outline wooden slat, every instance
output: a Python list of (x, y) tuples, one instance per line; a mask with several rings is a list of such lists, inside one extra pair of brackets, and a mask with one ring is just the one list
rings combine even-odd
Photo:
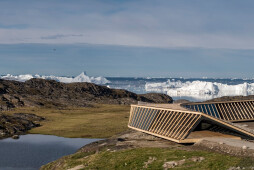
[(185, 138), (190, 132), (190, 131), (199, 119), (200, 119), (201, 115), (195, 115), (195, 116), (191, 123), (188, 127), (183, 135), (182, 134), (181, 140)]
[(195, 110), (199, 112), (199, 110), (198, 105), (194, 105)]
[(209, 109), (207, 109), (209, 113), (213, 115), (215, 117), (216, 117), (215, 113), (211, 111), (211, 107), (210, 109), (211, 105), (207, 104), (204, 106), (207, 108)]
[(190, 114), (188, 114), (188, 119), (186, 120), (185, 121), (181, 128), (180, 130), (179, 128), (178, 134), (178, 138), (181, 139), (183, 134), (184, 130), (188, 128), (188, 126), (186, 126), (190, 123), (191, 119), (196, 115)]
[(151, 131), (153, 131), (156, 124), (157, 124), (157, 119), (162, 115), (160, 114), (166, 110), (160, 110), (160, 111), (156, 116), (154, 119), (152, 124), (150, 128), (149, 127), (149, 131), (153, 132)]
[(225, 103), (220, 103), (219, 106), (220, 104), (221, 111), (225, 117), (227, 117), (226, 121), (227, 120), (230, 120), (231, 119), (227, 113), (226, 112), (223, 105)]
[(184, 113), (180, 114), (181, 116), (174, 127), (171, 131), (169, 135), (174, 138), (176, 137), (173, 137), (176, 132), (178, 132), (178, 130), (184, 122), (183, 122), (186, 117), (186, 115), (189, 113)]
[(132, 121), (131, 122), (131, 126), (133, 126), (137, 115), (140, 109), (141, 108), (137, 107), (136, 108), (133, 112)]
[(239, 102), (239, 103), (243, 109), (247, 116), (247, 119), (251, 119), (251, 117), (250, 117), (248, 112), (247, 109), (246, 104), (245, 106), (244, 102)]
[(253, 112), (253, 117), (254, 115), (254, 102), (252, 101), (250, 101), (249, 104), (253, 111), (252, 114)]
[(218, 105), (221, 115), (223, 115), (224, 119), (225, 120), (229, 120), (228, 116), (226, 115), (222, 109), (223, 108), (219, 105), (222, 103), (219, 103)]
[(223, 108), (226, 114), (228, 115), (229, 119), (230, 120), (234, 120), (234, 117), (233, 117), (231, 112), (229, 112), (226, 106), (226, 103), (221, 104), (223, 105)]
[[(202, 105), (202, 106), (205, 110), (206, 114), (208, 114), (209, 113), (206, 107), (206, 105)], [(211, 113), (210, 112), (210, 114), (211, 114)]]
[(158, 127), (158, 129), (159, 129), (159, 128)]
[(161, 110), (152, 109), (153, 111), (152, 110), (151, 114), (147, 120), (146, 124), (144, 128), (144, 129), (148, 129), (149, 131), (151, 124), (152, 126), (152, 123), (155, 118), (160, 111)]
[(218, 114), (220, 114), (220, 115), (224, 121), (225, 119), (226, 121), (226, 118), (224, 114), (222, 112), (220, 108), (219, 104), (215, 104), (215, 106), (217, 110)]
[(190, 126), (192, 129), (192, 125), (195, 120), (198, 116), (199, 115), (190, 114), (190, 118), (186, 123), (185, 128), (183, 128), (183, 129), (180, 134), (181, 135), (179, 135), (182, 140), (183, 138), (183, 137), (187, 135), (189, 132), (188, 128), (189, 130)]
[(140, 118), (141, 114), (144, 110), (144, 108), (140, 108), (139, 112), (136, 118), (136, 120), (133, 125), (135, 128)]
[(242, 119), (244, 119), (244, 115), (242, 114), (240, 109), (238, 107), (237, 102), (233, 103), (232, 104), (236, 107), (234, 107), (237, 111), (237, 112), (241, 118)]
[(182, 113), (180, 112), (177, 113), (177, 117), (174, 121), (174, 124), (173, 124), (165, 135), (166, 136), (171, 137), (171, 134), (175, 128), (176, 127), (175, 124), (178, 124), (179, 121), (182, 117)]
[(202, 113), (206, 113), (205, 112), (203, 109), (202, 105), (199, 105), (200, 109)]
[(134, 107), (132, 105), (131, 107), (129, 119), (128, 124), (129, 126), (131, 121), (132, 120), (133, 112)]
[(235, 120), (235, 117), (233, 113), (229, 111), (229, 109), (227, 103), (225, 103), (224, 106), (226, 111), (227, 111), (231, 118), (231, 120)]
[(232, 114), (234, 116), (234, 120), (238, 120), (239, 118), (237, 114), (235, 114), (235, 112), (232, 108), (232, 107), (231, 103), (227, 103), (229, 110)]
[(169, 131), (170, 128), (172, 128), (170, 127), (174, 125), (175, 121), (175, 120), (177, 117), (179, 112), (172, 112), (173, 116), (169, 119), (171, 119), (171, 122), (170, 122), (165, 130), (165, 131), (162, 135), (166, 136), (166, 135)]
[(236, 102), (237, 105), (242, 114), (244, 119), (247, 119), (247, 116), (240, 104), (239, 102)]
[(147, 123), (147, 119), (151, 116), (152, 112), (152, 111), (153, 110), (148, 108), (147, 112), (142, 123), (140, 127), (142, 129), (144, 129), (145, 124)]
[(155, 133), (159, 133), (158, 132), (161, 127), (163, 123), (164, 118), (168, 115), (166, 113), (168, 112), (165, 110), (160, 118), (160, 119), (157, 120), (158, 122), (156, 126), (156, 130), (155, 128), (153, 132)]
[(159, 128), (157, 133), (159, 134), (162, 134), (164, 131), (164, 129), (167, 124), (167, 122), (171, 121), (170, 120), (171, 115), (172, 117), (172, 111), (167, 111), (166, 115), (163, 122), (162, 123), (161, 128), (160, 126), (160, 130)]
[(160, 133), (165, 136), (165, 135), (168, 131), (168, 130), (171, 126), (172, 124), (173, 126), (174, 122), (173, 120), (177, 117), (177, 112), (171, 112), (171, 115), (173, 116), (170, 117), (168, 123), (167, 121), (167, 125), (164, 129), (164, 132)]
[(246, 105), (249, 115), (250, 119), (253, 119), (253, 111), (248, 102), (243, 103)]
[(235, 115), (236, 115), (240, 118), (238, 119), (243, 119), (243, 117), (239, 110), (237, 105), (235, 104), (237, 103), (231, 103), (232, 107), (231, 108), (235, 111)]
[(145, 108), (143, 112), (141, 113), (139, 122), (138, 123), (136, 126), (137, 128), (141, 128), (140, 127), (144, 120), (146, 114), (148, 110), (148, 108)]
[(166, 110), (180, 112), (191, 113), (196, 114), (200, 114), (200, 113), (195, 111), (191, 111), (187, 110), (186, 112), (186, 110), (176, 109), (172, 109), (163, 107), (159, 107), (158, 105), (158, 107), (154, 106), (150, 106), (138, 105), (131, 105), (134, 106), (142, 108), (153, 108), (159, 110)]
[(129, 118), (128, 125), (130, 125), (131, 119), (132, 121), (133, 111), (133, 107), (131, 105), (130, 115), (129, 113)]
[(184, 124), (186, 123), (186, 119), (190, 118), (189, 117), (189, 114), (188, 113), (184, 113), (184, 119), (181, 120), (180, 124), (179, 124), (177, 129), (175, 129), (175, 131), (172, 135), (173, 138), (180, 139), (179, 134), (180, 134), (180, 130), (182, 129)]
[(239, 113), (238, 115), (238, 112), (233, 104), (234, 103), (230, 103), (228, 104), (232, 107), (230, 107), (235, 116), (239, 119), (238, 120), (242, 119), (240, 115)]
[(167, 128), (169, 124), (169, 123), (173, 117), (174, 116), (176, 115), (172, 113), (174, 113), (175, 112), (171, 111), (167, 114), (169, 115), (166, 119), (166, 121), (165, 121), (160, 133), (162, 135), (167, 131), (164, 129), (168, 129)]
[(248, 105), (250, 112), (251, 117), (253, 120), (254, 116), (254, 109), (251, 104), (251, 102), (246, 102), (247, 106)]
[[(211, 106), (214, 111), (214, 115), (215, 114), (217, 113), (219, 117), (220, 119), (221, 117), (221, 115), (217, 108), (216, 104), (211, 104)], [(214, 109), (214, 108), (215, 108), (216, 109)]]

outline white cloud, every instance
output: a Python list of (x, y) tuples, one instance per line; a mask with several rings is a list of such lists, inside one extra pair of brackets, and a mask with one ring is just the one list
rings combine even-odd
[(57, 34), (53, 35), (45, 36), (41, 37), (41, 39), (60, 39), (68, 37), (81, 37), (84, 35), (80, 34), (64, 34), (66, 35), (62, 34)]
[[(215, 1), (207, 3), (191, 3), (187, 1), (138, 1), (120, 2), (110, 1), (106, 3), (102, 1), (76, 1), (76, 3), (53, 1), (34, 2), (28, 0), (29, 4), (23, 3), (13, 6), (12, 3), (0, 3), (0, 22), (4, 25), (26, 25), (26, 27), (21, 29), (17, 28), (0, 28), (0, 44), (30, 43), (62, 43), (66, 44), (81, 43), (138, 46), (161, 47), (165, 48), (180, 47), (220, 48), (241, 49), (253, 49), (254, 37), (254, 25), (250, 20), (254, 16), (254, 12), (245, 8), (240, 15), (234, 12), (237, 4), (231, 3), (230, 8), (226, 2)], [(241, 3), (247, 7), (248, 4)]]

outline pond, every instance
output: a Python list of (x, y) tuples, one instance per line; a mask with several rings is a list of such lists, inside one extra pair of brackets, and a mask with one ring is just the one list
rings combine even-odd
[(0, 170), (34, 170), (38, 169), (42, 166), (63, 156), (68, 155), (74, 153), (83, 146), (92, 142), (100, 140), (100, 139), (73, 138), (66, 138), (49, 135), (27, 134), (29, 135), (21, 135), (19, 139), (17, 140), (11, 138), (0, 140)]

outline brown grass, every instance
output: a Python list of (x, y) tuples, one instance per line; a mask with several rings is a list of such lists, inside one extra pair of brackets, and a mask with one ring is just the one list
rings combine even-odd
[(41, 122), (42, 126), (33, 129), (28, 132), (34, 134), (44, 134), (75, 138), (77, 137), (88, 138), (106, 138), (114, 135), (123, 131), (127, 129), (127, 126), (129, 115), (130, 106), (114, 105), (95, 105), (95, 107), (89, 108), (72, 108), (64, 109), (42, 108), (33, 108), (29, 107), (23, 108), (18, 108), (12, 111), (6, 112), (7, 114), (20, 113), (32, 113), (46, 118), (46, 121)]

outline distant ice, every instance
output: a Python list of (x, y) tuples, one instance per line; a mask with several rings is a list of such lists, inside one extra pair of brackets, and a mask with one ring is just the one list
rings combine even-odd
[(2, 76), (0, 76), (0, 79), (10, 80), (21, 81), (19, 82), (24, 82), (33, 78), (38, 78), (50, 80), (55, 80), (59, 82), (67, 83), (82, 82), (86, 82), (98, 84), (105, 84), (110, 83), (110, 81), (103, 77), (91, 77), (87, 76), (83, 71), (81, 74), (75, 77), (60, 77), (52, 75), (48, 76), (40, 75), (36, 74), (36, 75), (27, 74), (23, 75), (17, 75), (17, 76), (9, 74)]
[(235, 85), (231, 85), (220, 83), (215, 82), (199, 81), (189, 81), (185, 82), (179, 81), (172, 81), (168, 80), (167, 82), (159, 83), (146, 83), (145, 88), (146, 92), (152, 92), (165, 93), (172, 97), (177, 96), (192, 96), (194, 99), (195, 97), (200, 100), (205, 99), (205, 100), (223, 96), (237, 96), (242, 95), (244, 96), (254, 94), (254, 83), (244, 83)]

